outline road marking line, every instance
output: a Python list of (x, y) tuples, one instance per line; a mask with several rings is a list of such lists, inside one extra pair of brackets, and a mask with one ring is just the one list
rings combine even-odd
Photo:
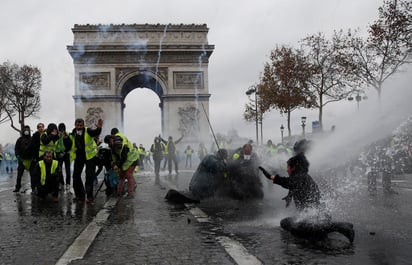
[(186, 203), (185, 205), (189, 210), (193, 216), (197, 219), (197, 221), (201, 223), (210, 222), (210, 219), (207, 214), (203, 212), (200, 208), (197, 207), (192, 204)]
[[(237, 264), (242, 265), (260, 265), (263, 263), (258, 260), (255, 256), (251, 255), (243, 245), (239, 242), (235, 240), (225, 236), (216, 237), (217, 240), (225, 250), (233, 259)], [(211, 223), (209, 216), (199, 208), (194, 205), (196, 204), (185, 203), (187, 204), (183, 204), (188, 208), (192, 215), (196, 218), (199, 223), (207, 223), (205, 222)]]
[(86, 253), (88, 249), (92, 243), (110, 215), (109, 209), (113, 208), (117, 202), (119, 198), (110, 198), (105, 204), (103, 208), (99, 211), (93, 220), (89, 224), (74, 241), (60, 258), (55, 265), (65, 265), (69, 264), (72, 260), (82, 259)]
[(224, 236), (221, 236), (217, 237), (218, 242), (220, 243), (229, 255), (234, 259), (237, 264), (242, 265), (258, 265), (262, 264), (262, 262), (258, 260), (255, 256), (251, 255), (243, 245), (239, 242), (228, 237)]

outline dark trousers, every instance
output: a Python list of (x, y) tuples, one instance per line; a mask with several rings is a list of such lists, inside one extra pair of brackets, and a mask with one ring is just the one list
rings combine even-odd
[(351, 231), (353, 231), (353, 224), (346, 222), (334, 222), (330, 221), (326, 222), (314, 223), (310, 221), (304, 220), (297, 221), (296, 218), (288, 217), (281, 220), (280, 224), (282, 228), (290, 232), (294, 235), (299, 237), (311, 239), (318, 240), (326, 238), (329, 233), (333, 232), (337, 232), (351, 238), (349, 239), (352, 243), (354, 235), (351, 235)]
[(160, 168), (162, 159), (161, 157), (157, 158), (153, 157), (154, 163), (154, 168), (156, 177), (159, 177)]
[[(21, 186), (21, 181), (25, 170), (26, 170), (22, 160), (19, 160), (18, 163), (17, 174), (16, 183), (16, 187), (15, 185), (16, 190), (20, 190)], [(34, 175), (33, 177), (33, 172), (35, 164), (35, 162), (31, 161), (30, 164), (28, 171), (29, 171), (31, 187), (32, 190), (35, 190), (36, 185)]]
[(38, 187), (38, 193), (37, 193), (39, 197), (44, 198), (50, 193), (51, 193), (53, 197), (58, 197), (59, 187), (59, 182), (58, 175), (52, 175), (51, 177), (47, 179), (44, 185), (41, 185), (41, 183)]
[(175, 166), (175, 172), (178, 173), (178, 162), (176, 154), (168, 154), (167, 159), (169, 174), (173, 173), (172, 172), (173, 163)]
[[(75, 195), (78, 199), (84, 199), (86, 194), (88, 199), (93, 199), (93, 183), (95, 175), (96, 169), (96, 159), (95, 157), (89, 160), (83, 159), (77, 159), (74, 161), (73, 180), (73, 187)], [(86, 171), (85, 186), (83, 183), (81, 176), (84, 166), (86, 166)]]
[(63, 172), (63, 166), (64, 164), (65, 172), (65, 180), (64, 182), (63, 174), (60, 174), (61, 178), (58, 182), (62, 184), (66, 184), (70, 185), (71, 181), (71, 176), (70, 161), (70, 157), (69, 153), (65, 153), (62, 157), (58, 157), (59, 167), (60, 171)]

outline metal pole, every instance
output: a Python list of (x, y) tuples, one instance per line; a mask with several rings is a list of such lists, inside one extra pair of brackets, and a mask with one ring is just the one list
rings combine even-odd
[(255, 113), (256, 129), (256, 142), (257, 146), (259, 144), (258, 135), (258, 111), (257, 96), (257, 91), (255, 87)]
[(219, 147), (218, 142), (215, 135), (212, 127), (208, 116), (204, 107), (203, 103), (201, 103), (203, 110), (207, 120), (213, 136), (218, 150), (221, 148)]

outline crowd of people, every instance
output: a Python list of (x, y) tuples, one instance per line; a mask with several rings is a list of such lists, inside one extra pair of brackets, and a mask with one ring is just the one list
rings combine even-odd
[[(155, 137), (154, 142), (148, 150), (142, 144), (138, 146), (130, 141), (127, 137), (116, 128), (112, 128), (111, 132), (102, 139), (101, 136), (103, 121), (99, 119), (93, 128), (86, 127), (84, 119), (76, 119), (72, 130), (68, 131), (64, 123), (57, 124), (51, 123), (46, 126), (42, 123), (37, 123), (37, 129), (33, 134), (30, 126), (25, 126), (14, 146), (7, 146), (7, 152), (0, 151), (0, 166), (5, 166), (6, 173), (13, 174), (13, 169), (17, 171), (16, 183), (13, 192), (26, 192), (27, 188), (22, 189), (22, 177), (26, 171), (30, 178), (30, 186), (32, 193), (42, 198), (50, 197), (53, 201), (58, 202), (59, 191), (71, 192), (72, 187), (75, 196), (74, 201), (92, 203), (94, 198), (93, 189), (98, 182), (97, 177), (105, 168), (106, 195), (125, 195), (125, 197), (133, 197), (136, 186), (133, 174), (139, 170), (154, 170), (157, 179), (158, 179), (163, 161), (163, 170), (167, 169), (170, 175), (174, 172), (179, 175), (179, 162), (183, 153), (185, 160), (185, 168), (190, 169), (194, 164), (192, 159), (203, 159), (208, 153), (204, 143), (200, 143), (197, 152), (188, 145), (184, 152), (179, 152), (177, 146), (184, 136), (175, 140), (170, 135), (166, 141), (160, 135)], [(123, 190), (127, 186), (127, 192)]]
[[(266, 178), (288, 190), (288, 195), (284, 198), (287, 208), (293, 200), (299, 215), (281, 220), (281, 227), (295, 235), (313, 238), (325, 238), (329, 232), (339, 232), (348, 238), (351, 243), (354, 239), (354, 229), (351, 223), (333, 221), (326, 208), (321, 202), (322, 194), (317, 184), (309, 174), (309, 163), (305, 155), (309, 142), (304, 139), (295, 143), (294, 147), (281, 143), (274, 145), (270, 139), (265, 145), (256, 146), (250, 141), (237, 148), (233, 148), (233, 141), (222, 138), (212, 144), (209, 151), (203, 142), (199, 142), (196, 150), (188, 143), (184, 149), (180, 144), (184, 137), (183, 135), (176, 140), (171, 136), (165, 139), (160, 135), (156, 136), (149, 149), (132, 142), (115, 127), (101, 140), (103, 121), (99, 119), (93, 128), (86, 127), (83, 119), (76, 119), (72, 131), (67, 131), (64, 123), (57, 124), (51, 123), (46, 128), (42, 122), (37, 125), (37, 130), (32, 135), (30, 126), (25, 126), (14, 147), (14, 152), (0, 152), (2, 166), (10, 173), (17, 168), (16, 186), (13, 192), (19, 192), (22, 188), (22, 177), (25, 171), (29, 172), (31, 191), (43, 199), (49, 196), (55, 203), (59, 201), (59, 192), (63, 190), (69, 191), (72, 185), (76, 201), (89, 203), (93, 202), (96, 178), (104, 166), (105, 174), (106, 194), (133, 198), (136, 187), (136, 183), (133, 175), (138, 170), (153, 170), (157, 182), (162, 169), (170, 174), (179, 175), (179, 160), (188, 169), (196, 167), (188, 187), (188, 192), (169, 192), (166, 198), (172, 201), (198, 201), (217, 196), (228, 196), (238, 200), (263, 198), (262, 179)], [(381, 176), (384, 193), (394, 193), (390, 183), (394, 173), (412, 173), (411, 128), (409, 124), (392, 136), (368, 146), (358, 160), (358, 165), (364, 166), (369, 192), (376, 193), (377, 178)], [(84, 183), (82, 175), (85, 168)], [(103, 148), (102, 142), (108, 146)]]

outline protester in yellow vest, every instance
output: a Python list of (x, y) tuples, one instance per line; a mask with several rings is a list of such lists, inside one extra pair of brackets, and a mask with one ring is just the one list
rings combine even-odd
[(56, 146), (59, 139), (58, 130), (57, 125), (53, 123), (49, 123), (46, 132), (41, 135), (40, 140), (39, 157), (42, 157), (45, 151), (48, 150), (53, 152), (53, 157), (56, 158), (55, 153)]
[(6, 152), (5, 155), (6, 171), (8, 173), (13, 173), (13, 157), (11, 153), (10, 152)]
[(184, 153), (186, 157), (186, 168), (191, 168), (192, 166), (192, 155), (194, 151), (193, 150), (189, 144), (186, 149), (185, 148)]
[(174, 162), (176, 175), (178, 175), (178, 159), (176, 153), (176, 144), (178, 144), (183, 138), (183, 134), (178, 140), (174, 141), (172, 136), (169, 136), (168, 141), (164, 140), (159, 134), (159, 136), (162, 142), (166, 144), (167, 155), (167, 159), (169, 174), (170, 176), (172, 173), (172, 169), (173, 165), (172, 162)]
[(59, 176), (58, 167), (58, 161), (53, 159), (53, 152), (47, 149), (44, 153), (43, 160), (39, 161), (36, 166), (34, 170), (34, 174), (33, 174), (36, 179), (38, 184), (37, 191), (38, 196), (44, 199), (47, 195), (51, 193), (54, 202), (58, 202), (59, 185), (59, 181), (58, 174)]
[(36, 163), (41, 160), (44, 158), (39, 156), (41, 155), (42, 157), (43, 153), (40, 153), (40, 142), (41, 137), (45, 132), (43, 123), (38, 123), (37, 126), (37, 130), (32, 136), (32, 141), (33, 155), (33, 159)]
[(202, 161), (204, 157), (208, 154), (207, 150), (203, 142), (199, 143), (198, 151), (197, 152), (199, 160)]
[(135, 148), (130, 149), (128, 145), (123, 142), (123, 138), (119, 136), (116, 136), (113, 143), (112, 151), (113, 169), (119, 172), (119, 182), (117, 188), (117, 194), (121, 196), (123, 191), (125, 180), (126, 178), (128, 182), (128, 189), (127, 198), (133, 198), (134, 196), (135, 183), (133, 175), (135, 167), (136, 167), (139, 159), (139, 154)]
[(72, 140), (67, 131), (66, 133), (66, 127), (64, 123), (60, 123), (58, 126), (59, 133), (58, 131), (59, 138), (56, 145), (55, 151), (56, 155), (56, 159), (58, 160), (59, 164), (60, 171), (63, 173), (63, 164), (65, 168), (65, 175), (66, 173), (65, 180), (62, 173), (60, 177), (59, 183), (62, 185), (66, 184), (64, 189), (69, 191), (71, 182), (71, 169), (70, 150), (72, 146)]
[[(75, 127), (71, 133), (73, 142), (72, 147), (72, 151), (74, 156), (73, 183), (73, 189), (76, 197), (75, 201), (84, 202), (86, 197), (86, 202), (90, 204), (93, 200), (93, 185), (97, 163), (96, 154), (97, 156), (97, 145), (94, 138), (100, 135), (103, 124), (103, 119), (98, 119), (95, 129), (85, 127), (84, 120), (79, 118), (75, 120)], [(86, 167), (86, 180), (84, 186), (81, 176), (84, 167)]]
[(154, 167), (156, 179), (157, 181), (160, 175), (159, 171), (160, 171), (161, 160), (163, 159), (166, 148), (166, 147), (161, 141), (159, 137), (155, 137), (154, 140), (154, 142), (151, 147), (150, 150), (151, 151), (154, 163)]

